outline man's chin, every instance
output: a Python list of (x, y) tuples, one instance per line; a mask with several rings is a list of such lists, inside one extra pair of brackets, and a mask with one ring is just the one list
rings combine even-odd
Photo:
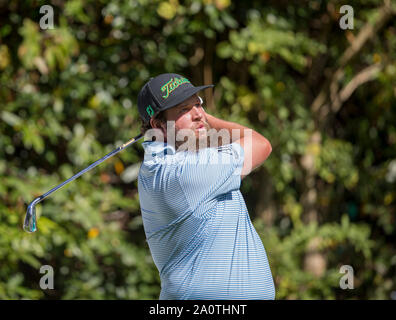
[(187, 141), (176, 142), (176, 151), (198, 151), (198, 150), (207, 148), (212, 147), (217, 147), (219, 146), (214, 143), (219, 141), (215, 139), (217, 141), (212, 141), (213, 139), (211, 139), (210, 134), (210, 130), (211, 128), (209, 124), (205, 123), (204, 127), (198, 129), (198, 128), (194, 129), (194, 138), (190, 137)]

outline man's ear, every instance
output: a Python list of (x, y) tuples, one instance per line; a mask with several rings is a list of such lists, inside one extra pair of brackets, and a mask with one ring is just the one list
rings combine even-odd
[(163, 133), (165, 137), (166, 135), (166, 124), (165, 124), (161, 121), (155, 118), (151, 118), (150, 121), (150, 123), (151, 127), (155, 129), (155, 128), (160, 129)]

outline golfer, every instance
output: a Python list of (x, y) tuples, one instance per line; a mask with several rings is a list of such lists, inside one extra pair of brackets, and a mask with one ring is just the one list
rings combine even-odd
[[(275, 299), (275, 288), (265, 249), (250, 219), (244, 199), (239, 189), (243, 178), (264, 162), (271, 152), (271, 146), (267, 139), (255, 131), (241, 125), (219, 119), (205, 112), (198, 92), (213, 85), (195, 87), (189, 80), (182, 75), (167, 73), (150, 79), (142, 88), (138, 96), (138, 110), (143, 122), (142, 130), (145, 135), (143, 146), (145, 153), (138, 177), (138, 189), (145, 234), (154, 261), (159, 271), (161, 282), (160, 299), (218, 299), (222, 300), (241, 299)], [(222, 132), (221, 139), (216, 133)]]

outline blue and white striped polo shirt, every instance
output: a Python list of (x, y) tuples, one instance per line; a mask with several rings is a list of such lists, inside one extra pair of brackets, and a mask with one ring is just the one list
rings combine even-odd
[(207, 148), (194, 152), (182, 151), (178, 152), (165, 142), (147, 141), (142, 143), (145, 150), (144, 161), (141, 166), (138, 178), (138, 189), (143, 222), (148, 244), (154, 261), (159, 271), (161, 280), (161, 290), (160, 299), (218, 299), (222, 300), (241, 299), (275, 299), (275, 290), (272, 275), (263, 244), (251, 222), (245, 202), (239, 189), (241, 182), (240, 174), (244, 159), (244, 150), (237, 142), (216, 148)]

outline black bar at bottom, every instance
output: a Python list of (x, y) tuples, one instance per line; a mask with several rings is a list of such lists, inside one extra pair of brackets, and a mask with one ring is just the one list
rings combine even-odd
[(298, 316), (311, 317), (317, 319), (321, 317), (335, 317), (332, 319), (344, 319), (348, 316), (355, 320), (361, 313), (364, 317), (373, 316), (377, 317), (381, 314), (391, 313), (396, 305), (395, 301), (363, 300), (326, 301), (322, 300), (297, 300), (253, 301), (241, 300), (225, 301), (221, 300), (201, 301), (166, 301), (144, 300), (69, 300), (65, 301), (55, 300), (42, 300), (38, 301), (24, 300), (14, 300), (6, 301), (2, 300), (0, 306), (3, 314), (9, 311), (12, 316), (31, 317), (51, 316), (74, 317), (85, 316), (92, 320), (94, 316), (109, 316), (113, 319), (122, 316), (131, 317), (131, 319), (238, 319), (266, 319), (274, 317), (291, 316)]

